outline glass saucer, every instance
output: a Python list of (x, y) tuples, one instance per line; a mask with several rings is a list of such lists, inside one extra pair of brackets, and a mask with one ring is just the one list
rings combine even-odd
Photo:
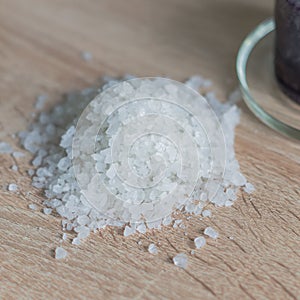
[(300, 106), (286, 96), (281, 90), (275, 77), (274, 66), (275, 24), (273, 19), (268, 19), (259, 25), (254, 31), (249, 34), (242, 44), (237, 57), (237, 74), (244, 100), (251, 111), (263, 122), (270, 127), (286, 135), (300, 140)]

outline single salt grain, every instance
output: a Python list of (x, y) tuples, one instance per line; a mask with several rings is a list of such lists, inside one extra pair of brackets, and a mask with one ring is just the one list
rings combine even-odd
[(66, 257), (67, 255), (67, 251), (62, 248), (63, 247), (57, 247), (55, 251), (55, 258), (58, 259), (62, 259)]
[(83, 51), (82, 53), (81, 51), (81, 56), (83, 60), (87, 61), (91, 61), (92, 59), (93, 58), (91, 53), (87, 51)]
[(80, 239), (79, 238), (75, 238), (72, 240), (72, 244), (76, 245), (80, 245)]
[(12, 183), (8, 185), (8, 191), (17, 191), (18, 190), (18, 186), (16, 184)]
[(37, 96), (35, 107), (36, 110), (41, 110), (43, 109), (48, 98), (48, 96), (44, 94), (40, 94), (42, 95)]
[(16, 152), (18, 151), (12, 153), (13, 157), (17, 159), (20, 158), (24, 157), (26, 155), (22, 152)]
[(191, 250), (191, 255), (194, 255), (195, 254), (195, 250)]
[(9, 154), (13, 152), (13, 150), (11, 146), (7, 143), (3, 142), (0, 142), (0, 153), (9, 153)]
[(29, 169), (27, 172), (29, 176), (33, 176), (35, 173), (36, 172), (32, 169)]
[(211, 217), (212, 214), (210, 210), (205, 210), (202, 212), (202, 216), (205, 217)]
[(124, 236), (126, 237), (135, 233), (135, 228), (132, 228), (128, 226), (125, 226), (124, 232)]
[(44, 208), (43, 211), (44, 214), (48, 215), (52, 213), (52, 209), (50, 208)]
[(215, 231), (212, 227), (207, 227), (206, 229), (205, 227), (204, 234), (214, 239), (217, 239), (219, 234), (217, 233), (219, 232)]
[(38, 207), (34, 204), (29, 204), (28, 207), (32, 210), (36, 210), (37, 208)]
[(206, 239), (205, 238), (201, 236), (202, 237), (198, 237), (194, 239), (194, 243), (196, 248), (198, 249), (204, 247), (206, 243)]
[(14, 171), (18, 171), (18, 166), (17, 165), (13, 165), (12, 167), (11, 165), (11, 169)]
[(188, 260), (187, 255), (183, 253), (181, 253), (179, 254), (174, 257), (173, 258), (173, 263), (177, 266), (181, 268), (185, 269), (187, 268)]
[(143, 234), (145, 234), (147, 229), (145, 224), (143, 223), (141, 223), (141, 224), (137, 226), (137, 231), (138, 231)]
[(250, 194), (255, 191), (255, 190), (254, 186), (250, 183), (247, 182), (244, 188), (243, 189), (246, 193)]
[(67, 234), (65, 233), (63, 233), (62, 238), (63, 240), (67, 240)]
[(158, 249), (157, 248), (155, 245), (155, 243), (154, 245), (153, 243), (149, 245), (148, 249), (149, 253), (153, 254), (157, 254), (158, 253)]

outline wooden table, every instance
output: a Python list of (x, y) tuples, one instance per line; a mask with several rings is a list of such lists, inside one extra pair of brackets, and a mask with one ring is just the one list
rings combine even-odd
[[(300, 299), (300, 280), (299, 201), (300, 143), (281, 136), (262, 124), (241, 103), (242, 113), (241, 123), (237, 130), (236, 151), (243, 172), (256, 187), (254, 195), (241, 194), (233, 208), (213, 209), (213, 219), (193, 218), (187, 225), (188, 236), (184, 236), (181, 230), (166, 228), (161, 232), (149, 233), (141, 238), (134, 236), (126, 239), (112, 230), (106, 230), (91, 236), (85, 243), (76, 247), (67, 242), (64, 247), (70, 252), (66, 260), (57, 261), (53, 257), (53, 251), (61, 238), (59, 217), (43, 215), (41, 204), (38, 211), (28, 210), (28, 203), (42, 203), (43, 198), (40, 192), (32, 188), (26, 171), (29, 167), (30, 155), (18, 160), (19, 172), (9, 170), (14, 161), (10, 155), (1, 155), (0, 228), (0, 299), (268, 299)], [(177, 80), (182, 80), (193, 74), (201, 74), (213, 80), (218, 95), (222, 100), (237, 85), (235, 74), (235, 56), (242, 39), (255, 25), (272, 14), (272, 0), (129, 0), (125, 1), (75, 0), (0, 0), (0, 104), (0, 138), (18, 147), (17, 142), (9, 135), (28, 127), (36, 96), (42, 93), (50, 95), (50, 107), (59, 101), (63, 93), (92, 85), (102, 75), (118, 76), (127, 73), (143, 76), (167, 76)], [(209, 241), (206, 247), (189, 258), (189, 267), (184, 271), (171, 264), (171, 258), (178, 252), (189, 252), (196, 236), (209, 224), (218, 229), (221, 237), (216, 241)], [(158, 256), (150, 255), (145, 248), (151, 242), (160, 243)], [(20, 194), (6, 191), (7, 183), (16, 182), (21, 188)], [(87, 63), (81, 57), (82, 50), (92, 52), (93, 60)], [(143, 242), (142, 247), (136, 243), (140, 238)]]

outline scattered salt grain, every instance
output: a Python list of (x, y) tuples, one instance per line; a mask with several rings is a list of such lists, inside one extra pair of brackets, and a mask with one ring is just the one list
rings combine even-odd
[(34, 204), (29, 204), (28, 207), (32, 210), (36, 210), (37, 208), (38, 207)]
[(185, 269), (187, 268), (188, 260), (187, 255), (183, 253), (181, 253), (179, 254), (174, 257), (173, 258), (173, 263), (177, 266), (181, 268)]
[(9, 153), (9, 154), (13, 152), (13, 150), (11, 146), (7, 143), (3, 142), (0, 142), (0, 153)]
[(12, 183), (8, 185), (8, 191), (17, 191), (18, 190), (18, 186), (16, 184)]
[(33, 176), (35, 173), (36, 172), (32, 169), (29, 169), (27, 172), (29, 176)]
[(211, 211), (209, 210), (206, 210), (202, 211), (202, 216), (205, 217), (211, 217), (212, 215)]
[(158, 252), (158, 250), (156, 246), (154, 245), (156, 244), (151, 243), (153, 244), (150, 244), (148, 248), (148, 252), (152, 254), (157, 254)]
[(57, 247), (55, 251), (55, 258), (58, 259), (64, 259), (67, 255), (67, 251), (65, 250), (61, 247)]
[(83, 60), (87, 61), (91, 61), (93, 57), (91, 53), (87, 51), (83, 51), (82, 53), (81, 51), (81, 56)]
[(48, 99), (48, 96), (44, 94), (40, 94), (42, 95), (38, 95), (36, 101), (35, 108), (36, 110), (40, 110), (44, 109), (46, 103)]
[(52, 213), (52, 209), (50, 208), (43, 208), (43, 213), (47, 215), (50, 215)]
[(72, 240), (72, 244), (76, 245), (80, 245), (80, 239), (79, 238), (75, 238)]
[(12, 153), (13, 157), (17, 159), (20, 158), (24, 157), (26, 155), (22, 152), (16, 152), (18, 151)]
[(195, 250), (191, 250), (191, 255), (194, 255), (195, 254)]
[(217, 239), (219, 235), (217, 231), (215, 231), (212, 227), (208, 227), (204, 230), (204, 234), (214, 239)]
[(135, 233), (136, 229), (135, 231), (135, 228), (132, 228), (128, 226), (125, 226), (124, 232), (124, 236), (126, 237)]
[(255, 190), (254, 186), (250, 183), (247, 182), (244, 188), (243, 189), (246, 193), (250, 194), (255, 191)]
[(205, 238), (201, 236), (202, 237), (198, 237), (194, 239), (194, 243), (196, 248), (198, 249), (204, 247), (206, 243), (206, 239)]
[(63, 240), (67, 240), (67, 234), (65, 233), (63, 233), (62, 238)]
[(11, 165), (11, 170), (16, 171), (18, 171), (18, 166), (17, 165), (13, 165), (12, 167)]

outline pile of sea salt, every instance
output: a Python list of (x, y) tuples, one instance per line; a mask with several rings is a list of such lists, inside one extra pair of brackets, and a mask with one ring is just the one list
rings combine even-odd
[[(118, 80), (107, 78), (101, 86), (67, 94), (63, 102), (56, 105), (51, 112), (41, 112), (36, 122), (31, 125), (28, 131), (18, 133), (23, 146), (35, 156), (32, 163), (36, 170), (32, 173), (32, 186), (44, 190), (46, 199), (44, 203), (47, 214), (55, 211), (63, 218), (62, 227), (64, 231), (75, 231), (77, 236), (72, 243), (77, 245), (93, 231), (95, 232), (108, 226), (116, 226), (123, 227), (125, 236), (140, 232), (144, 233), (149, 229), (159, 229), (170, 224), (175, 221), (172, 212), (178, 210), (190, 214), (200, 215), (207, 204), (212, 203), (219, 207), (224, 206), (231, 206), (236, 199), (238, 190), (242, 187), (248, 192), (252, 192), (253, 188), (247, 181), (240, 171), (239, 164), (235, 157), (234, 146), (234, 129), (239, 122), (240, 112), (234, 103), (234, 99), (224, 104), (217, 100), (214, 92), (208, 92), (203, 95), (214, 111), (222, 127), (226, 143), (226, 159), (224, 172), (213, 179), (215, 184), (206, 186), (205, 172), (203, 172), (202, 182), (195, 193), (194, 197), (174, 201), (171, 211), (165, 210), (165, 216), (161, 217), (161, 211), (165, 209), (163, 203), (154, 207), (149, 204), (143, 191), (137, 192), (129, 189), (125, 190), (116, 180), (112, 168), (112, 162), (106, 157), (117, 131), (116, 127), (122, 125), (119, 118), (129, 118), (130, 112), (125, 109), (110, 118), (105, 127), (100, 133), (100, 144), (99, 153), (92, 156), (96, 161), (97, 171), (108, 179), (111, 187), (118, 193), (127, 194), (128, 202), (122, 207), (114, 207), (114, 214), (110, 215), (112, 206), (108, 201), (103, 201), (100, 212), (86, 198), (78, 184), (72, 163), (72, 144), (78, 120), (85, 107), (100, 93), (128, 78)], [(142, 176), (149, 171), (146, 164), (142, 165), (142, 160), (146, 161), (157, 151), (167, 148), (170, 162), (176, 163), (176, 152), (168, 141), (160, 138), (147, 144), (143, 152), (147, 157), (135, 155), (135, 160), (132, 164)], [(184, 84), (196, 90), (207, 89), (211, 83), (199, 76), (194, 76)], [(191, 116), (185, 115), (184, 122), (190, 126), (194, 124)], [(211, 163), (209, 156), (203, 156), (202, 158), (207, 166)], [(166, 189), (171, 189), (173, 181), (168, 178)], [(143, 142), (136, 145), (139, 153), (143, 147)], [(149, 198), (162, 196), (156, 191)], [(213, 193), (216, 186), (220, 186), (217, 193)], [(150, 218), (149, 211), (149, 205), (152, 214)], [(218, 237), (215, 231), (213, 237)], [(158, 78), (157, 85), (161, 84)], [(154, 216), (156, 211), (159, 217)], [(145, 110), (147, 107), (139, 107)], [(217, 141), (211, 140), (212, 144)]]

